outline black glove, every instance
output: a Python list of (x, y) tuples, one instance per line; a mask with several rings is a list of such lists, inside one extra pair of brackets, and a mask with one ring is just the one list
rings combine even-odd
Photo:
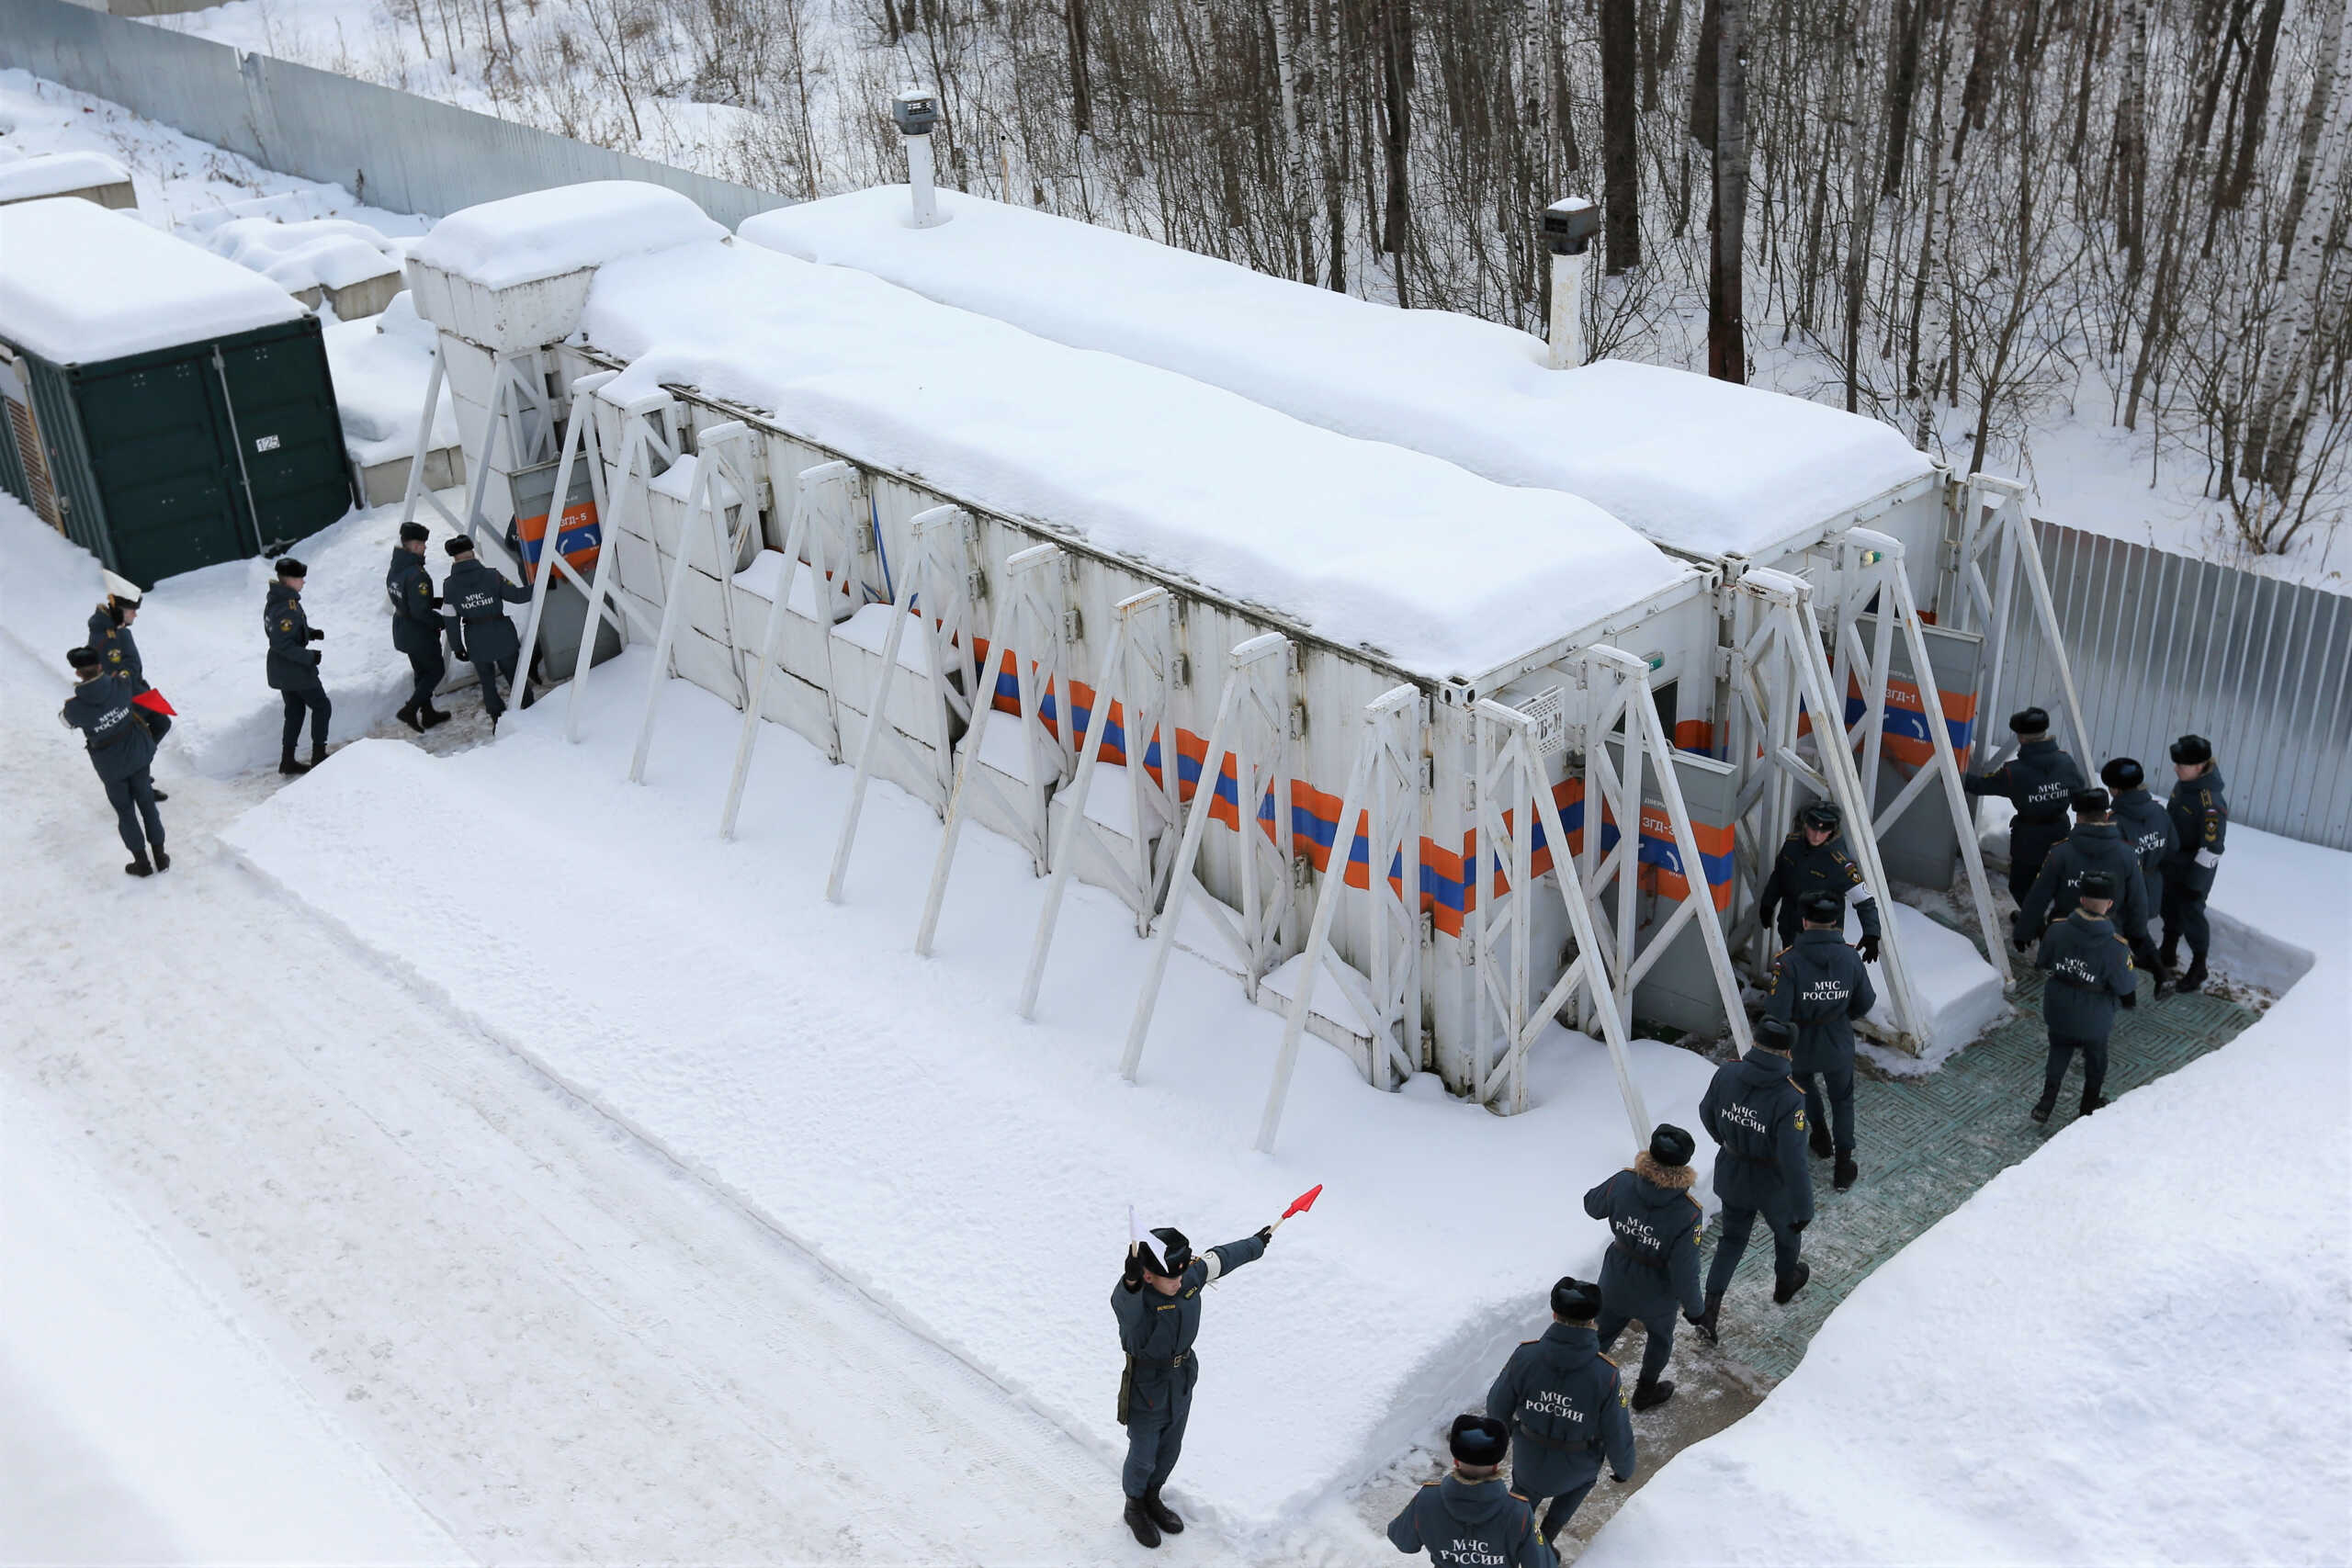
[(316, 641), (322, 640), (326, 634), (322, 629), (313, 628), (307, 628), (306, 633), (306, 639), (310, 641)]
[(2013, 929), (2013, 946), (2020, 953), (2029, 952), (2034, 943), (2032, 938), (2023, 932), (2021, 929)]
[(1123, 1280), (1124, 1287), (1131, 1292), (1140, 1289), (1144, 1277), (1144, 1267), (1139, 1252), (1131, 1247), (1125, 1259)]
[(1273, 1234), (1274, 1227), (1270, 1224), (1255, 1233), (1262, 1247), (1271, 1243)]
[(463, 644), (452, 639), (451, 647), (456, 658), (461, 662), (470, 662), (470, 656)]
[(437, 594), (431, 596), (429, 607), (436, 610), (442, 608), (445, 603), (444, 599)]
[(1861, 960), (1867, 964), (1878, 962), (1881, 949), (1881, 936), (1876, 933), (1866, 933), (1857, 945), (1857, 952)]
[(2136, 990), (2119, 996), (2119, 1005), (2122, 1008), (2128, 1010), (2137, 1009), (2138, 1001)]

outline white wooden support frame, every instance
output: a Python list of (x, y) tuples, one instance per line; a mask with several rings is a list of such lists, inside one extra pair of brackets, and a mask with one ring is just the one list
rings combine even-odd
[[(1214, 805), (1216, 784), (1221, 773), (1238, 712), (1259, 686), (1285, 679), (1292, 645), (1279, 634), (1267, 632), (1231, 649), (1204, 755), (1200, 780), (1186, 812), (1181, 843), (1170, 869), (1165, 902), (1160, 911), (1144, 985), (1138, 996), (1122, 1060), (1121, 1074), (1129, 1083), (1135, 1082), (1168, 962), (1194, 878), (1194, 869)], [(1163, 770), (1173, 776), (1181, 765), (1172, 724), (1162, 734)]]
[(454, 529), (473, 539), (487, 520), (481, 509), (495, 451), (503, 446), (508, 471), (547, 460), (554, 437), (555, 417), (540, 377), (540, 348), (497, 351), (493, 355), (492, 380), (476, 458), (470, 465), (465, 516), (461, 522), (421, 484), (439, 395), (447, 372), (445, 344), (436, 332), (434, 359), (403, 504), (402, 523), (413, 522), (420, 496)]
[[(1533, 717), (1489, 699), (1478, 699), (1472, 711), (1475, 763), (1473, 828), (1477, 836), (1473, 964), (1474, 1097), (1513, 1115), (1526, 1109), (1524, 1056), (1545, 1027), (1580, 991), (1603, 992), (1608, 987), (1600, 938), (1549, 781)], [(1552, 851), (1552, 869), (1577, 953), (1538, 1004), (1529, 1003), (1531, 916), (1536, 879), (1531, 863), (1538, 825)], [(1594, 1010), (1612, 1062), (1635, 1148), (1646, 1147), (1651, 1128), (1645, 1100), (1631, 1073), (1628, 1035), (1615, 1007), (1605, 1002)], [(1510, 891), (1495, 897), (1490, 864), (1507, 857)], [(1498, 1059), (1490, 1054), (1490, 1035), (1498, 1024), (1503, 1047)]]
[[(1110, 724), (1111, 708), (1130, 689), (1129, 655), (1137, 644), (1150, 639), (1165, 649), (1173, 632), (1174, 601), (1167, 590), (1154, 586), (1121, 601), (1114, 608), (1111, 630), (1093, 690), (1090, 721), (1075, 776), (1067, 797), (1064, 820), (1052, 846), (1052, 872), (1016, 1010), (1023, 1020), (1032, 1020), (1067, 886), (1086, 838), (1100, 839), (1085, 806)], [(1117, 889), (1129, 905), (1148, 904), (1152, 889), (1148, 884)], [(1065, 732), (1075, 724), (1075, 698), (1068, 684), (1060, 687)], [(1128, 771), (1136, 776), (1144, 773), (1137, 757)], [(1140, 840), (1142, 818), (1135, 818)]]
[[(1979, 472), (1970, 476), (1963, 488), (1958, 559), (1960, 584), (1958, 626), (1977, 631), (1986, 639), (1990, 662), (1982, 691), (1987, 706), (1997, 699), (2008, 661), (2007, 641), (2018, 580), (2022, 578), (2033, 607), (2033, 615), (2059, 675), (2060, 699), (2078, 757), (2087, 765), (2094, 754), (2075, 682), (2026, 505), (2027, 488), (2018, 479)], [(1973, 753), (1982, 766), (1997, 741), (1988, 714), (1981, 714)]]
[[(1272, 1149), (1325, 959), (1336, 956), (1330, 945), (1330, 931), (1343, 894), (1359, 816), (1374, 817), (1367, 837), (1367, 884), (1374, 903), (1371, 928), (1373, 976), (1370, 991), (1356, 983), (1345, 965), (1332, 964), (1332, 977), (1373, 1031), (1370, 1068), (1375, 1087), (1385, 1088), (1392, 1069), (1401, 1066), (1407, 1076), (1418, 1066), (1418, 1051), (1406, 1049), (1391, 1031), (1381, 999), (1388, 994), (1396, 962), (1390, 948), (1397, 933), (1388, 908), (1399, 900), (1387, 883), (1385, 842), (1400, 793), (1418, 805), (1418, 779), (1424, 699), (1418, 687), (1398, 685), (1366, 705), (1362, 716), (1363, 728), (1343, 791), (1337, 827), (1314, 910), (1255, 1146), (1262, 1153)], [(1411, 919), (1406, 951), (1418, 960), (1418, 914)], [(1412, 986), (1408, 1015), (1418, 1026), (1418, 984)], [(1408, 886), (1418, 895), (1417, 854), (1407, 859), (1413, 876)]]
[[(767, 685), (781, 655), (794, 583), (802, 565), (801, 557), (811, 549), (820, 509), (819, 496), (828, 489), (854, 485), (858, 474), (852, 464), (835, 459), (803, 469), (796, 477), (795, 504), (782, 551), (782, 563), (755, 664), (751, 672), (738, 741), (720, 816), (720, 836), (732, 840), (763, 715)], [(812, 569), (820, 598), (825, 592), (821, 548), (818, 550), (819, 565)], [(829, 626), (821, 614), (817, 619), (820, 626)]]
[(950, 727), (956, 694), (946, 679), (950, 657), (961, 657), (967, 694), (976, 690), (966, 587), (970, 578), (968, 539), (975, 523), (964, 508), (948, 505), (928, 509), (910, 520), (910, 557), (897, 576), (892, 620), (857, 757), (849, 802), (837, 840), (826, 886), (827, 900), (840, 903), (867, 786), (877, 754), (887, 745), (906, 759), (910, 774), (924, 771), (924, 765), (888, 716), (899, 670), (899, 654), (909, 622), (914, 620), (924, 649), (925, 712), (933, 721), (931, 768), (937, 791), (936, 807), (944, 816), (954, 780)]
[[(954, 788), (915, 944), (918, 954), (930, 955), (963, 825), (981, 795), (1007, 819), (1023, 827), (1035, 870), (1043, 874), (1048, 852), (1047, 782), (1040, 775), (1035, 738), (1045, 732), (1040, 710), (1046, 679), (1060, 662), (1065, 555), (1057, 545), (1037, 545), (1009, 557), (997, 587), (989, 648), (975, 690), (972, 720), (958, 750)], [(994, 712), (993, 693), (998, 673), (1009, 653), (1012, 659), (1019, 690), (1023, 779), (1015, 800), (1002, 789), (978, 757)], [(1069, 705), (1069, 682), (1064, 679), (1056, 685), (1064, 712)], [(1058, 726), (1065, 737), (1073, 726), (1067, 722)]]
[[(576, 378), (571, 384), (571, 415), (560, 452), (547, 532), (541, 543), (539, 568), (534, 578), (522, 645), (524, 679), (527, 681), (543, 620), (545, 602), (559, 571), (587, 597), (593, 586), (564, 556), (560, 548), (560, 525), (574, 464), (586, 464), (600, 530), (599, 560), (602, 557), (608, 503), (601, 451), (591, 399), (620, 373), (605, 369)], [(626, 641), (627, 619), (606, 607), (606, 615)], [(594, 620), (583, 620), (582, 637), (593, 644), (597, 629)]]
[(731, 585), (741, 541), (726, 525), (727, 488), (737, 497), (739, 527), (757, 527), (756, 486), (749, 480), (737, 457), (741, 446), (752, 437), (750, 428), (739, 421), (727, 421), (700, 433), (698, 456), (680, 524), (676, 552), (668, 580), (641, 716), (628, 773), (629, 782), (642, 784), (662, 694), (672, 677), (672, 656), (681, 622), (684, 619), (684, 590), (694, 551), (693, 535), (698, 518), (707, 520), (718, 592), (730, 631), (727, 638), (732, 660)]
[[(589, 604), (582, 626), (592, 628), (613, 608), (619, 608), (623, 621), (649, 636), (658, 636), (659, 626), (649, 622), (623, 597), (616, 597), (611, 587), (620, 553), (619, 539), (633, 501), (640, 515), (646, 513), (645, 495), (657, 460), (666, 465), (677, 454), (668, 433), (675, 412), (675, 401), (668, 393), (659, 390), (642, 395), (623, 406), (622, 452), (616, 473), (599, 509), (604, 542), (588, 592)], [(580, 699), (593, 658), (594, 636), (582, 635), (566, 702), (565, 739), (575, 745), (579, 739)], [(594, 406), (583, 410), (575, 402), (575, 415), (594, 423)], [(655, 429), (657, 416), (663, 428)], [(594, 439), (584, 432), (582, 441)]]

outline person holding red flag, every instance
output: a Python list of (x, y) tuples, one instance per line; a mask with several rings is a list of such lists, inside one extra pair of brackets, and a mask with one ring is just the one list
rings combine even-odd
[[(153, 689), (143, 675), (143, 663), (131, 629), (141, 610), (143, 593), (135, 583), (111, 571), (103, 573), (109, 595), (96, 606), (87, 622), (87, 646), (100, 656), (106, 673), (129, 676), (133, 699), (147, 695)], [(135, 717), (143, 724), (152, 739), (159, 744), (170, 730), (173, 710), (159, 699), (149, 703), (136, 703)], [(159, 788), (153, 793), (159, 802), (170, 797)]]
[(88, 647), (79, 647), (66, 656), (78, 682), (59, 714), (62, 722), (83, 732), (88, 755), (117, 813), (119, 835), (133, 858), (125, 867), (126, 874), (144, 878), (172, 863), (164, 849), (164, 833), (149, 770), (155, 751), (154, 739), (134, 716), (130, 676), (107, 673), (102, 654)]

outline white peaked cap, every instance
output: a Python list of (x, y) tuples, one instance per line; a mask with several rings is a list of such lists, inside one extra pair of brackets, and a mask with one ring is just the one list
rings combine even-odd
[(142, 591), (136, 584), (110, 570), (104, 570), (103, 575), (107, 591), (111, 596), (130, 602), (139, 602), (142, 597)]
[(1145, 1262), (1152, 1272), (1166, 1276), (1168, 1272), (1159, 1240), (1151, 1234), (1152, 1227), (1143, 1224), (1138, 1218), (1136, 1208), (1131, 1204), (1128, 1209), (1131, 1243), (1140, 1248)]

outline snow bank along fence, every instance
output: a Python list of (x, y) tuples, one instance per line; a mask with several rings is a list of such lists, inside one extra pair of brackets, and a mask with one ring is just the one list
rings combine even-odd
[[(975, 819), (1012, 838), (1055, 883), (1018, 1005), (1035, 1006), (1063, 885), (1073, 874), (1115, 893), (1157, 943), (1151, 987), (1133, 1012), (1125, 1065), (1136, 1069), (1168, 947), (1179, 943), (1236, 974), (1247, 995), (1287, 1015), (1286, 1041), (1261, 1141), (1271, 1142), (1290, 1061), (1306, 1029), (1342, 1047), (1376, 1086), (1432, 1067), (1456, 1090), (1510, 1111), (1525, 1106), (1525, 1053), (1556, 1014), (1568, 1013), (1611, 1045), (1633, 1127), (1647, 1127), (1623, 1052), (1635, 1013), (1746, 1035), (1724, 936), (1738, 777), (1725, 762), (1676, 749), (1656, 695), (1660, 683), (1703, 689), (1714, 674), (1719, 611), (1714, 573), (1669, 559), (1571, 497), (1527, 499), (1426, 459), (1394, 454), (1461, 488), (1464, 538), (1479, 539), (1479, 507), (1551, 507), (1637, 552), (1647, 578), (1585, 625), (1532, 629), (1520, 650), (1468, 673), (1338, 640), (1250, 598), (1251, 582), (1202, 581), (917, 472), (927, 454), (854, 450), (712, 390), (623, 380), (624, 355), (574, 341), (595, 268), (493, 290), (412, 259), (413, 296), (437, 325), (476, 482), (463, 526), (500, 526), (504, 476), (554, 457), (559, 493), (587, 468), (604, 544), (593, 576), (557, 565), (601, 619), (656, 656), (632, 770), (644, 773), (662, 687), (673, 671), (746, 712), (726, 807), (730, 830), (762, 716), (790, 727), (857, 772), (854, 797), (877, 773), (933, 806), (948, 825), (917, 944), (929, 946), (963, 822)], [(905, 314), (900, 337), (939, 336), (924, 376), (988, 382), (992, 358), (956, 353), (948, 327), (976, 319), (847, 273), (765, 256), (779, 288), (854, 279), (858, 299), (816, 309)], [(1157, 371), (1120, 365), (1159, 394), (1204, 397), (1339, 485), (1367, 448)], [(1746, 585), (1740, 624), (1759, 634), (1803, 608), (1804, 585), (1758, 570)], [(1418, 571), (1510, 574), (1430, 531)], [(743, 320), (727, 343), (756, 359), (788, 363), (798, 345)], [(1077, 375), (1102, 360), (1024, 337), (1038, 355)], [(1003, 390), (1006, 408), (1052, 400), (1043, 378)], [(854, 803), (830, 881), (841, 892), (856, 825)], [(683, 251), (628, 263), (642, 298), (647, 271)]]
[[(2233, 818), (2265, 830), (2336, 849), (2352, 849), (2352, 602), (2347, 596), (2040, 520), (2033, 525), (2089, 724), (2088, 766), (2119, 754), (2143, 759), (2160, 795), (2166, 785), (2165, 746), (2185, 730), (2211, 736), (2228, 784)], [(2030, 649), (2004, 673), (1997, 713), (2047, 696), (2055, 675), (2041, 649)]]
[(728, 224), (792, 199), (452, 107), (401, 91), (266, 57), (61, 0), (0, 0), (0, 67), (14, 67), (110, 101), (279, 172), (349, 187), (361, 200), (388, 209), (437, 215), (504, 196), (586, 180), (637, 179), (680, 191)]

